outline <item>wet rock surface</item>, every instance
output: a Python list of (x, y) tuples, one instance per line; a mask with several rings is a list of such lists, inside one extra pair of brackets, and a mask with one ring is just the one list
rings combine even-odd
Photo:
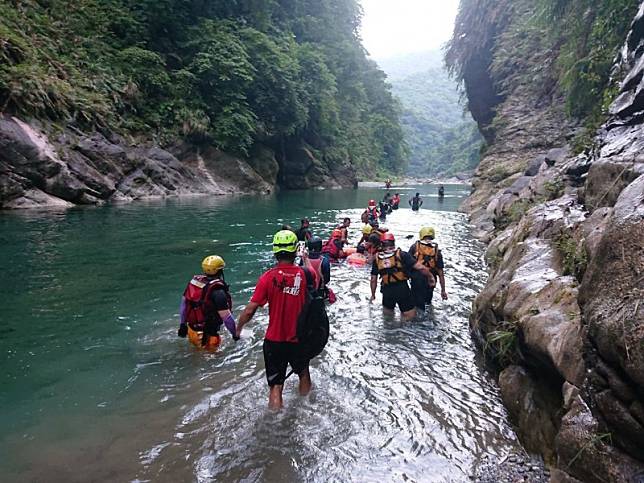
[(269, 147), (258, 144), (251, 152), (249, 160), (229, 155), (211, 146), (176, 145), (167, 150), (145, 142), (134, 145), (114, 134), (82, 133), (70, 130), (55, 132), (35, 122), (28, 123), (18, 118), (0, 115), (0, 208), (65, 207), (77, 204), (94, 204), (130, 201), (142, 198), (195, 195), (216, 195), (272, 192), (279, 183), (286, 188), (339, 187), (354, 186), (356, 179), (354, 169), (349, 165), (340, 165), (318, 160), (310, 149), (303, 147), (286, 152), (279, 159)]
[(631, 29), (618, 69), (625, 73), (619, 96), (610, 109), (612, 116), (597, 134), (594, 150), (574, 157), (567, 146), (568, 134), (575, 130), (561, 118), (555, 102), (534, 111), (542, 116), (538, 119), (518, 108), (533, 101), (518, 85), (497, 108), (494, 139), (475, 176), (472, 195), (462, 208), (469, 213), (479, 238), (489, 242), (486, 258), (491, 276), (474, 303), (470, 325), (474, 340), (501, 370), (499, 383), (505, 404), (527, 450), (540, 452), (552, 465), (551, 482), (640, 482), (644, 477), (644, 154), (644, 3)]
[(519, 453), (513, 453), (499, 459), (490, 457), (483, 460), (479, 465), (474, 475), (472, 476), (471, 481), (478, 483), (547, 483), (550, 479), (551, 473), (544, 465), (541, 460), (531, 455)]
[(499, 376), (499, 385), (504, 403), (508, 410), (512, 421), (520, 428), (521, 433), (525, 435), (522, 440), (527, 450), (537, 454), (542, 454), (545, 460), (554, 463), (555, 459), (555, 454), (553, 449), (555, 437), (557, 433), (557, 421), (555, 415), (560, 403), (560, 395), (553, 391), (544, 391), (537, 381), (524, 367), (512, 365), (503, 370)]

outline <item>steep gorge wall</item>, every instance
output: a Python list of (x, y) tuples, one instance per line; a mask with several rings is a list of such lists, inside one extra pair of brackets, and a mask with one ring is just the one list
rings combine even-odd
[[(558, 86), (553, 61), (555, 47), (546, 46), (527, 29), (521, 30), (530, 11), (525, 2), (479, 2), (469, 4), (488, 5), (488, 30), (481, 44), (487, 53), (474, 62), (466, 62), (463, 77), (473, 113), (490, 145), (476, 173), (473, 192), (463, 208), (468, 212), (480, 238), (490, 243), (486, 256), (490, 272), (489, 282), (474, 302), (471, 326), (474, 339), (500, 370), (499, 382), (503, 398), (527, 448), (542, 453), (553, 469), (552, 481), (623, 482), (643, 481), (644, 470), (644, 144), (644, 2), (633, 23), (614, 70), (623, 77), (616, 100), (610, 106), (609, 117), (583, 154), (574, 155), (570, 146), (581, 129), (564, 111), (565, 96)], [(532, 44), (531, 55), (498, 65), (499, 52), (518, 40)], [(480, 79), (487, 79), (482, 85), (493, 86), (493, 95), (480, 91)]]

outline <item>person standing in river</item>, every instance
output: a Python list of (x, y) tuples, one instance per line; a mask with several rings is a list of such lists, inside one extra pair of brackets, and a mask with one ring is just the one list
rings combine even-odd
[(350, 226), (351, 222), (350, 218), (346, 217), (345, 217), (340, 225), (337, 226), (337, 230), (338, 229), (342, 232), (342, 236), (341, 240), (344, 246), (345, 245), (349, 243), (348, 238), (348, 230)]
[(391, 204), (392, 210), (397, 210), (399, 209), (400, 199), (400, 195), (399, 193), (395, 193), (395, 194), (391, 199)]
[(177, 335), (183, 338), (188, 337), (191, 343), (197, 347), (210, 351), (216, 350), (222, 342), (218, 332), (223, 324), (231, 333), (234, 339), (237, 339), (234, 316), (231, 311), (232, 307), (232, 301), (228, 285), (224, 282), (224, 275), (225, 261), (219, 255), (212, 255), (205, 258), (202, 262), (203, 274), (193, 276), (185, 289), (181, 300), (180, 313), (180, 324)]
[(380, 241), (381, 249), (377, 254), (372, 265), (370, 285), (371, 291), (371, 302), (375, 301), (378, 277), (381, 277), (381, 287), (383, 311), (389, 315), (393, 314), (397, 304), (404, 320), (409, 320), (415, 317), (416, 313), (415, 306), (409, 286), (407, 282), (414, 271), (418, 271), (432, 283), (433, 277), (427, 268), (419, 263), (408, 254), (395, 246), (395, 239), (393, 233), (384, 233)]
[[(422, 227), (419, 233), (419, 240), (414, 243), (410, 248), (408, 253), (421, 264), (431, 271), (432, 275), (440, 281), (441, 289), (441, 296), (443, 300), (447, 300), (448, 296), (446, 291), (446, 287), (444, 273), (444, 264), (441, 250), (438, 248), (438, 244), (434, 242), (435, 235), (435, 231), (433, 227)], [(435, 284), (429, 284), (426, 278), (422, 277), (417, 274), (412, 274), (411, 281), (411, 290), (417, 310), (424, 310), (426, 304), (431, 306)]]
[(301, 227), (297, 230), (296, 234), (299, 241), (303, 241), (305, 242), (309, 240), (313, 236), (310, 227), (310, 222), (308, 218), (302, 218), (301, 221)]
[(322, 256), (322, 252), (323, 242), (321, 238), (317, 236), (314, 236), (308, 240), (307, 245), (309, 252), (309, 260), (314, 270), (318, 271), (321, 277), (321, 287), (323, 288), (329, 283), (331, 275), (331, 271), (329, 259), (326, 257)]
[(299, 378), (299, 394), (304, 395), (309, 393), (312, 386), (309, 369), (309, 360), (302, 346), (298, 343), (296, 335), (298, 318), (305, 306), (306, 301), (307, 281), (311, 275), (307, 275), (305, 268), (294, 265), (298, 242), (297, 236), (292, 231), (282, 230), (275, 234), (273, 241), (273, 251), (277, 264), (259, 278), (252, 297), (240, 316), (236, 333), (239, 338), (243, 328), (253, 317), (259, 307), (269, 304), (269, 323), (264, 337), (263, 350), (267, 381), (269, 386), (269, 409), (280, 409), (283, 405), (282, 393), (288, 365)]
[(412, 211), (419, 211), (419, 210), (423, 203), (423, 201), (420, 196), (420, 193), (417, 192), (415, 196), (411, 199), (409, 200), (409, 204), (411, 207)]

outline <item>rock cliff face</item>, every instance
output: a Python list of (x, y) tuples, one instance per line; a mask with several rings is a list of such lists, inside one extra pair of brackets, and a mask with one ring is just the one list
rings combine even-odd
[(248, 160), (228, 155), (212, 147), (181, 145), (166, 149), (150, 144), (132, 145), (116, 134), (109, 138), (99, 133), (86, 134), (65, 129), (57, 132), (50, 126), (0, 114), (0, 208), (28, 208), (48, 206), (66, 207), (76, 204), (94, 204), (130, 201), (141, 198), (194, 195), (223, 195), (233, 193), (268, 193), (280, 186), (287, 188), (336, 187), (355, 186), (356, 176), (351, 166), (331, 166), (317, 159), (306, 146), (299, 146), (279, 155), (266, 146), (256, 145)]
[(488, 110), (495, 110), (495, 119), (477, 118), (492, 143), (476, 174), (473, 193), (465, 205), (480, 238), (490, 243), (486, 256), (490, 272), (489, 282), (474, 303), (470, 326), (475, 340), (500, 368), (499, 382), (503, 399), (528, 449), (542, 453), (553, 469), (553, 481), (618, 482), (644, 481), (644, 153), (644, 7), (642, 3), (620, 56), (617, 68), (626, 73), (608, 119), (585, 154), (573, 156), (567, 144), (577, 127), (565, 117), (556, 91), (546, 92), (511, 84)]

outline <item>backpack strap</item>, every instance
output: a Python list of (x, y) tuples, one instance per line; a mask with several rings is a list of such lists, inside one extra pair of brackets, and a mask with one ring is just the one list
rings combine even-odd
[(310, 294), (314, 293), (316, 289), (315, 284), (315, 278), (313, 274), (307, 268), (303, 267), (300, 268), (304, 271), (307, 284), (307, 289), (309, 293)]

